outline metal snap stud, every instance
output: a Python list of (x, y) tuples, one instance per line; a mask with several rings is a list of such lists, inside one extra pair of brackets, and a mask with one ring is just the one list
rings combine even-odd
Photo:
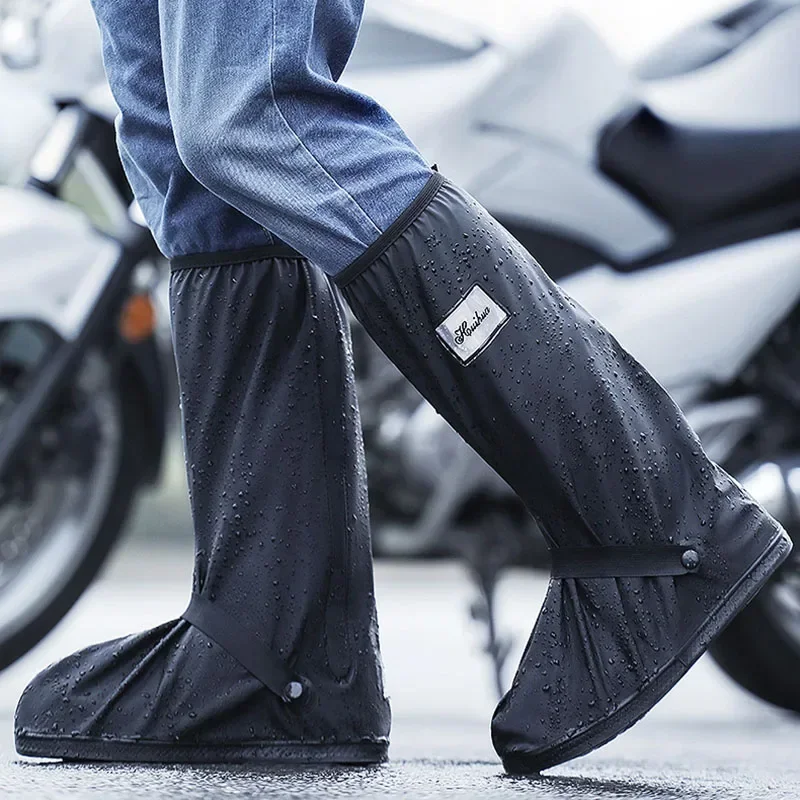
[(688, 549), (682, 553), (681, 560), (682, 566), (689, 571), (694, 571), (700, 566), (700, 557), (697, 551), (693, 549)]
[(285, 686), (283, 694), (283, 699), (288, 702), (291, 702), (300, 698), (304, 691), (301, 683), (297, 681), (291, 681)]

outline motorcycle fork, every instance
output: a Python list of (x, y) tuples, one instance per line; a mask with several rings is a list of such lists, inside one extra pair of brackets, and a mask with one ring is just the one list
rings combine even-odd
[(63, 390), (74, 378), (74, 373), (87, 351), (103, 334), (111, 320), (115, 320), (126, 297), (134, 269), (147, 253), (148, 241), (144, 231), (132, 230), (128, 241), (124, 242), (121, 251), (104, 284), (96, 296), (75, 339), (60, 341), (31, 379), (5, 421), (0, 440), (0, 477), (14, 465), (29, 436)]

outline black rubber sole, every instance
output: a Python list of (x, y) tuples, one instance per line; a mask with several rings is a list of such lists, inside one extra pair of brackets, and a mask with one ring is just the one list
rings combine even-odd
[(687, 645), (656, 675), (636, 694), (624, 702), (609, 716), (546, 749), (535, 753), (515, 754), (504, 757), (503, 762), (506, 771), (512, 774), (536, 774), (544, 770), (587, 754), (611, 741), (636, 723), (667, 694), (706, 650), (713, 640), (754, 597), (792, 551), (792, 541), (782, 529), (758, 560), (728, 593)]
[(69, 761), (98, 762), (215, 764), (332, 765), (366, 765), (384, 762), (388, 757), (388, 741), (368, 741), (335, 744), (292, 742), (258, 742), (224, 745), (192, 745), (158, 741), (101, 739), (72, 737), (67, 738), (16, 734), (16, 749), (20, 755)]

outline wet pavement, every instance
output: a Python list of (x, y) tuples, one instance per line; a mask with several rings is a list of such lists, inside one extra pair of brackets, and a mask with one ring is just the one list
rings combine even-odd
[[(127, 541), (104, 576), (55, 632), (36, 650), (0, 676), (0, 798), (228, 798), (404, 797), (657, 798), (800, 798), (800, 722), (758, 703), (730, 683), (706, 657), (646, 720), (602, 750), (538, 778), (505, 777), (489, 741), (488, 724), (494, 703), (491, 675), (480, 649), (482, 633), (466, 612), (473, 591), (457, 564), (379, 564), (376, 581), (387, 682), (395, 714), (390, 764), (358, 769), (306, 769), (204, 768), (65, 765), (18, 758), (13, 751), (12, 723), (14, 704), (26, 682), (39, 668), (81, 646), (148, 627), (182, 612), (187, 596), (192, 559), (186, 541), (144, 542)], [(503, 582), (499, 605), (501, 627), (515, 636), (517, 657), (545, 590), (544, 577), (516, 571)]]

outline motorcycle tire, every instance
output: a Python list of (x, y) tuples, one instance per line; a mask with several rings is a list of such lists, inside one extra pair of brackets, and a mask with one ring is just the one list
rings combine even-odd
[[(713, 645), (710, 651), (715, 661), (729, 677), (758, 698), (788, 711), (800, 714), (800, 561), (795, 557), (730, 624)], [(793, 584), (793, 589), (786, 589), (787, 577)], [(792, 591), (791, 596), (779, 596), (782, 591)]]
[[(95, 579), (121, 535), (130, 512), (140, 483), (141, 467), (136, 445), (141, 439), (145, 423), (142, 415), (138, 389), (112, 370), (110, 364), (106, 362), (111, 374), (115, 374), (111, 387), (118, 413), (119, 427), (118, 433), (120, 446), (113, 472), (112, 485), (106, 496), (103, 510), (98, 514), (99, 522), (84, 540), (82, 556), (63, 574), (59, 574), (57, 583), (44, 604), (20, 627), (4, 639), (0, 637), (0, 670), (5, 669), (35, 647), (67, 614)], [(99, 353), (96, 357), (107, 358)]]

